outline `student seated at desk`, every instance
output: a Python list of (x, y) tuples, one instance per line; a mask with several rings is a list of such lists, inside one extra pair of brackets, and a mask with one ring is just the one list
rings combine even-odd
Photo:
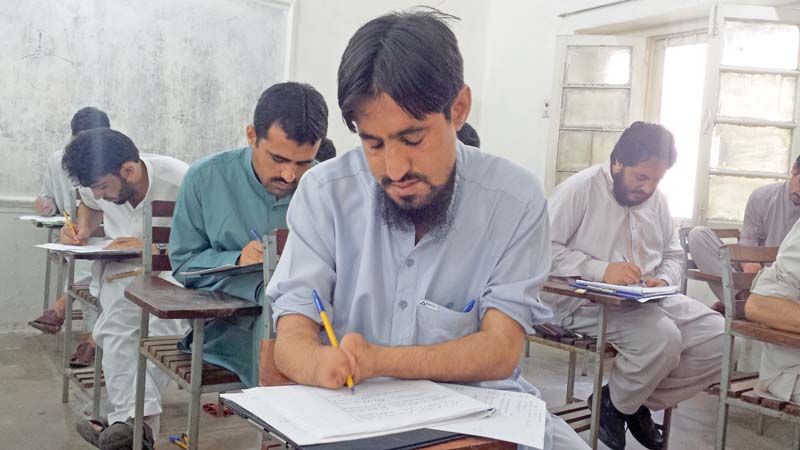
[[(50, 155), (43, 178), (41, 192), (34, 202), (38, 214), (46, 216), (75, 212), (76, 200), (75, 187), (62, 167), (63, 149)], [(47, 334), (58, 334), (65, 319), (67, 298), (65, 293), (53, 303), (52, 307), (35, 319), (29, 322), (29, 325)], [(92, 107), (84, 107), (75, 113), (71, 120), (71, 141), (81, 132), (92, 128), (110, 128), (110, 121), (105, 112)], [(71, 367), (87, 367), (93, 363), (95, 352), (95, 343), (90, 334), (79, 345), (70, 360)], [(90, 265), (87, 261), (76, 260), (75, 279), (81, 284), (86, 283), (91, 275)], [(97, 316), (94, 310), (89, 308), (83, 310), (85, 323), (88, 332), (92, 329)]]
[[(263, 261), (261, 236), (286, 227), (286, 211), (299, 180), (312, 164), (327, 130), (328, 110), (322, 95), (309, 85), (292, 82), (273, 85), (261, 95), (255, 110), (253, 124), (245, 128), (249, 146), (215, 154), (194, 164), (187, 174), (177, 199), (170, 239), (170, 258), (175, 278), (189, 288), (219, 291), (255, 302), (263, 293), (263, 275), (261, 271), (233, 276), (185, 277), (181, 272), (201, 270), (229, 264), (247, 265)], [(205, 360), (234, 371), (247, 386), (256, 386), (257, 362), (251, 361), (251, 353), (253, 317), (246, 317), (235, 320), (225, 319), (206, 325), (203, 355)], [(192, 333), (182, 343), (181, 348), (188, 350), (192, 341)]]
[[(550, 311), (537, 300), (539, 289), (546, 279), (550, 263), (546, 201), (536, 177), (513, 163), (458, 143), (456, 133), (470, 113), (471, 90), (463, 81), (463, 63), (456, 38), (445, 22), (446, 15), (436, 12), (408, 12), (385, 15), (363, 25), (349, 41), (339, 68), (339, 105), (348, 127), (359, 134), (363, 148), (346, 153), (305, 173), (286, 216), (290, 234), (276, 271), (267, 288), (267, 297), (274, 300), (274, 319), (277, 323), (275, 362), (282, 373), (297, 383), (334, 388), (343, 386), (349, 374), (357, 382), (381, 376), (466, 383), (539, 395), (537, 389), (523, 378), (518, 364), (526, 333), (533, 333), (532, 325), (550, 319)], [(563, 420), (548, 416), (545, 449), (579, 450), (589, 448)], [(320, 294), (342, 344), (337, 349), (322, 343), (320, 317), (311, 298), (315, 288)]]
[[(781, 244), (775, 263), (761, 270), (754, 281), (751, 293), (745, 305), (746, 318), (777, 329), (800, 334), (800, 222), (797, 221)], [(792, 348), (766, 343), (762, 352), (758, 383), (755, 389), (760, 395), (794, 403), (800, 404), (800, 349)]]
[[(142, 248), (144, 206), (154, 200), (175, 201), (181, 181), (189, 167), (186, 163), (167, 156), (141, 155), (132, 141), (120, 132), (102, 128), (81, 132), (66, 148), (63, 158), (63, 166), (71, 178), (80, 186), (81, 202), (75, 234), (65, 226), (65, 244), (77, 245), (83, 244), (103, 220), (105, 235), (113, 240), (110, 249)], [(92, 332), (96, 342), (104, 350), (102, 363), (110, 408), (108, 415), (108, 425), (99, 421), (78, 423), (78, 432), (89, 442), (100, 447), (114, 442), (117, 448), (131, 448), (133, 437), (132, 418), (134, 414), (140, 308), (124, 298), (124, 290), (134, 278), (130, 277), (108, 280), (110, 276), (133, 271), (141, 267), (139, 262), (97, 262), (93, 265), (92, 294), (98, 298), (103, 309)], [(147, 440), (152, 444), (154, 436), (158, 436), (161, 394), (169, 383), (168, 375), (148, 363), (144, 410)], [(161, 319), (151, 316), (149, 328), (151, 336), (183, 335), (188, 329), (183, 321)]]
[[(800, 156), (791, 167), (791, 178), (785, 181), (771, 184), (758, 188), (752, 192), (748, 199), (744, 214), (742, 230), (739, 245), (759, 247), (778, 247), (800, 217)], [(721, 276), (719, 250), (723, 244), (713, 231), (706, 227), (695, 227), (688, 235), (689, 248), (695, 263), (702, 272)], [(763, 267), (758, 263), (741, 263), (733, 269), (748, 273), (758, 272)], [(718, 299), (722, 299), (722, 288), (720, 284), (708, 283)]]
[[(553, 261), (551, 275), (617, 284), (677, 285), (682, 277), (682, 252), (665, 196), (656, 188), (666, 172), (674, 163), (677, 155), (672, 134), (660, 125), (636, 122), (623, 132), (608, 161), (581, 171), (559, 184), (549, 198), (549, 206)], [(611, 371), (609, 382), (598, 395), (602, 395), (599, 439), (613, 450), (625, 449), (625, 422), (634, 436), (646, 448), (657, 450), (663, 448), (663, 437), (653, 423), (650, 411), (673, 407), (719, 380), (720, 373), (724, 323), (723, 317), (699, 302), (681, 294), (642, 304), (609, 306), (607, 312), (607, 339), (618, 351)], [(541, 299), (552, 308), (556, 316), (556, 323), (574, 332), (596, 337), (599, 314), (598, 306), (582, 299), (543, 293)]]

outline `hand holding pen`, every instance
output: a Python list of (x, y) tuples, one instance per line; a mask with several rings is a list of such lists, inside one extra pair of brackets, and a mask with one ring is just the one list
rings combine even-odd
[(642, 273), (638, 266), (627, 261), (626, 257), (622, 257), (624, 261), (620, 262), (613, 262), (609, 263), (604, 274), (602, 281), (609, 284), (628, 285), (633, 285), (640, 284), (642, 280)]
[[(334, 333), (332, 325), (328, 317), (323, 303), (315, 289), (312, 292), (314, 302), (323, 323), (323, 326), (327, 334), (332, 347), (337, 348), (340, 346)], [(353, 379), (351, 375), (347, 375), (346, 383), (353, 394), (355, 391)]]

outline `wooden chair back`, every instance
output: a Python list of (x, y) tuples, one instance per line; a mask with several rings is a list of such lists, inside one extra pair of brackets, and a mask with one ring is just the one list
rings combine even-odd
[(742, 319), (742, 311), (736, 311), (735, 304), (737, 293), (741, 291), (749, 291), (757, 274), (755, 273), (733, 272), (733, 264), (744, 263), (758, 263), (767, 264), (775, 261), (778, 251), (778, 247), (748, 247), (735, 244), (726, 244), (720, 250), (720, 259), (722, 275), (723, 299), (725, 310), (726, 322)]
[(158, 272), (171, 270), (171, 266), (168, 254), (160, 254), (153, 251), (153, 244), (168, 244), (171, 230), (169, 226), (163, 226), (154, 225), (153, 218), (170, 218), (174, 215), (175, 201), (165, 201), (155, 200), (144, 206), (143, 233), (144, 237), (143, 260), (145, 273), (149, 274), (154, 271)]

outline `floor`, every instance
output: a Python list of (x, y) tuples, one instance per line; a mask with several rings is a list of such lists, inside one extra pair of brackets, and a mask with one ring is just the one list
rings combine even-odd
[[(69, 403), (61, 404), (61, 380), (58, 368), (60, 338), (28, 332), (0, 335), (0, 398), (4, 407), (0, 417), (0, 447), (9, 449), (88, 450), (95, 449), (75, 432), (75, 424), (85, 417), (84, 411), (91, 408), (90, 399), (72, 388)], [(670, 450), (699, 450), (712, 449), (716, 421), (717, 403), (715, 398), (704, 394), (699, 394), (674, 411)], [(733, 450), (788, 450), (791, 445), (793, 428), (790, 424), (773, 419), (767, 419), (764, 437), (755, 433), (756, 414), (733, 408), (730, 420), (727, 448)], [(567, 353), (534, 345), (531, 357), (521, 361), (526, 378), (539, 387), (548, 404), (557, 405), (563, 402), (566, 375)], [(236, 417), (217, 418), (201, 412), (201, 449), (243, 450), (256, 448), (257, 432), (245, 421)], [(179, 449), (168, 442), (168, 436), (185, 431), (189, 397), (172, 384), (165, 397), (160, 436), (156, 446), (160, 450)], [(585, 397), (591, 391), (591, 378), (578, 376), (575, 395)], [(627, 449), (643, 449), (629, 434)], [(208, 395), (207, 402), (214, 401), (216, 396)], [(660, 422), (660, 413), (655, 418)]]

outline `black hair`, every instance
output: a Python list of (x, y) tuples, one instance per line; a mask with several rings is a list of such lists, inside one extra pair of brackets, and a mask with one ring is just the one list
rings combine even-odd
[(464, 85), (463, 62), (456, 37), (444, 21), (458, 18), (432, 8), (424, 11), (395, 12), (374, 19), (362, 26), (351, 38), (343, 54), (338, 71), (338, 101), (344, 121), (351, 131), (356, 131), (354, 121), (359, 109), (365, 101), (375, 99), (382, 93), (387, 94), (407, 113), (419, 120), (432, 113), (443, 113), (446, 119), (450, 121), (450, 110), (455, 99)]
[(465, 122), (457, 133), (457, 136), (460, 141), (466, 145), (478, 148), (480, 148), (480, 138), (476, 130), (470, 124)]
[(76, 112), (73, 116), (70, 123), (72, 136), (74, 136), (83, 131), (95, 128), (110, 128), (110, 122), (106, 113), (94, 107), (84, 107)]
[(255, 110), (253, 122), (257, 139), (266, 138), (269, 128), (274, 124), (278, 125), (286, 134), (288, 138), (300, 144), (314, 144), (326, 136), (328, 125), (328, 108), (322, 95), (314, 88), (308, 84), (293, 82), (286, 82), (273, 85), (262, 93), (259, 99)]
[(328, 138), (324, 138), (320, 144), (317, 154), (315, 159), (320, 162), (330, 159), (335, 157), (337, 153), (336, 148), (332, 140)]
[(616, 144), (610, 156), (611, 165), (618, 162), (627, 167), (635, 166), (642, 162), (655, 158), (667, 162), (671, 168), (675, 163), (677, 158), (677, 151), (672, 133), (660, 124), (648, 123), (637, 121), (628, 127), (622, 134)]
[(122, 133), (108, 128), (96, 128), (81, 132), (66, 146), (62, 160), (62, 167), (76, 184), (86, 187), (95, 183), (101, 178), (109, 174), (119, 176), (119, 171), (123, 164), (130, 161), (139, 162), (139, 152), (132, 140)]

